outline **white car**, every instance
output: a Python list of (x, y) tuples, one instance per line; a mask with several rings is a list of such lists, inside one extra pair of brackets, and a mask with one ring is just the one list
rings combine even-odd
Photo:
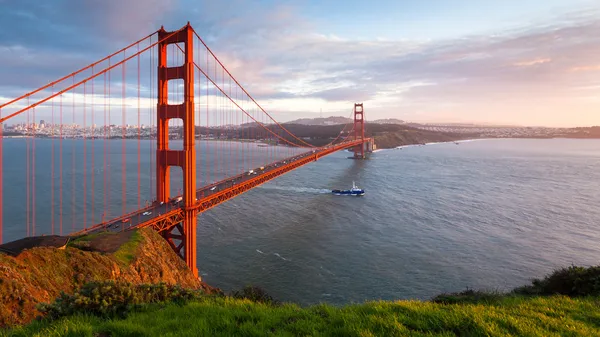
[(142, 215), (147, 216), (147, 215), (151, 215), (153, 213), (148, 211), (143, 213), (142, 214)]
[(214, 191), (217, 187), (218, 186), (215, 186), (211, 188), (210, 191)]

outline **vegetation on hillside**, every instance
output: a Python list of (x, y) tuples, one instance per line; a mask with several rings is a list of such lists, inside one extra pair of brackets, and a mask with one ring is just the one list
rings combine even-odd
[[(458, 140), (468, 138), (475, 138), (479, 135), (471, 135), (447, 133), (423, 130), (400, 124), (368, 124), (365, 133), (365, 137), (374, 137), (377, 148), (392, 148), (404, 145), (419, 144), (431, 142), (440, 142)], [(293, 134), (316, 146), (321, 146), (329, 143), (343, 131), (344, 133), (341, 138), (345, 137), (352, 128), (352, 124), (323, 125), (286, 124), (285, 127)], [(212, 129), (197, 127), (196, 133), (223, 139), (247, 139), (249, 138), (260, 139), (265, 136), (265, 131), (261, 127), (255, 126), (250, 126), (243, 129)], [(299, 143), (293, 138), (279, 127), (269, 126), (273, 132), (293, 143)]]
[(39, 311), (49, 320), (55, 319), (80, 313), (84, 313), (104, 317), (124, 317), (131, 311), (139, 308), (146, 304), (170, 302), (175, 303), (182, 303), (199, 297), (204, 292), (183, 288), (178, 285), (172, 285), (164, 283), (152, 284), (133, 284), (125, 282), (111, 281), (92, 282), (88, 283), (71, 295), (63, 292), (52, 304), (41, 303), (37, 306)]
[(289, 336), (326, 335), (345, 336), (500, 336), (515, 335), (538, 336), (566, 335), (573, 336), (592, 336), (600, 334), (597, 298), (573, 299), (556, 295), (555, 297), (512, 297), (503, 299), (493, 305), (485, 304), (442, 304), (416, 301), (372, 302), (338, 308), (325, 304), (304, 308), (293, 304), (273, 305), (226, 297), (207, 297), (184, 304), (155, 304), (131, 313), (125, 318), (109, 319), (82, 313), (55, 321), (40, 321), (24, 327), (0, 334), (7, 336), (207, 336), (223, 335), (260, 336), (266, 335)]
[(587, 336), (600, 335), (600, 288), (598, 284), (599, 267), (572, 267), (559, 270), (540, 280), (534, 280), (530, 286), (518, 288), (507, 294), (481, 292), (469, 290), (460, 293), (439, 295), (431, 301), (378, 301), (339, 307), (324, 304), (303, 308), (293, 304), (280, 304), (258, 288), (248, 287), (229, 296), (211, 295), (164, 285), (152, 286), (131, 286), (124, 283), (93, 283), (71, 296), (63, 296), (47, 307), (55, 312), (50, 317), (27, 326), (1, 332), (0, 336), (156, 336), (239, 335), (290, 335), (391, 336), (505, 336), (509, 335), (548, 336), (554, 335)]

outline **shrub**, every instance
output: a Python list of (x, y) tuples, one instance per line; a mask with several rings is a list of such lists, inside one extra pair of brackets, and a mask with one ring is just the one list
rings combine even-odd
[(239, 299), (247, 299), (256, 302), (264, 303), (269, 304), (274, 304), (278, 305), (279, 301), (275, 300), (269, 295), (261, 288), (254, 286), (246, 286), (241, 290), (237, 291), (233, 291), (230, 296)]
[(531, 285), (520, 287), (513, 290), (513, 293), (525, 295), (553, 295), (558, 294), (572, 297), (589, 296), (596, 296), (600, 295), (600, 266), (596, 266), (587, 268), (583, 267), (571, 266), (571, 267), (559, 269), (542, 279), (534, 279)]
[(63, 292), (53, 303), (49, 304), (42, 303), (38, 305), (38, 310), (51, 320), (77, 313), (84, 312), (103, 317), (118, 316), (124, 317), (128, 312), (139, 307), (143, 304), (169, 302), (183, 303), (199, 297), (200, 293), (196, 291), (183, 288), (177, 285), (169, 285), (164, 283), (135, 285), (125, 282), (104, 281), (100, 282), (91, 282), (86, 284), (72, 295), (67, 294)]
[(435, 303), (450, 304), (466, 303), (471, 304), (481, 303), (490, 304), (497, 303), (502, 299), (504, 295), (498, 292), (474, 291), (476, 290), (468, 289), (462, 292), (452, 293), (445, 293), (438, 295), (430, 300)]

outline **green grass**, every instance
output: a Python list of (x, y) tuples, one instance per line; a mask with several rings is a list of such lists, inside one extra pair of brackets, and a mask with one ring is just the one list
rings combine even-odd
[[(133, 231), (132, 235), (127, 242), (123, 243), (116, 252), (113, 253), (113, 254), (117, 260), (125, 265), (127, 265), (132, 261), (135, 256), (137, 248), (143, 239), (142, 235), (137, 231)], [(75, 239), (69, 242), (68, 246), (76, 248), (83, 249), (89, 248), (91, 242), (94, 240), (104, 236), (113, 236), (118, 235), (118, 233), (108, 232), (99, 232), (78, 237)]]
[(125, 243), (113, 254), (117, 260), (127, 265), (132, 261), (136, 254), (137, 249), (142, 242), (143, 238), (139, 231), (134, 231), (132, 235), (129, 240)]
[(99, 237), (105, 235), (109, 235), (112, 233), (108, 232), (98, 232), (96, 233), (88, 234), (77, 237), (76, 238), (69, 241), (68, 246), (76, 245), (83, 242), (88, 242), (97, 237)]
[(304, 308), (292, 304), (274, 305), (227, 297), (208, 297), (183, 305), (171, 304), (163, 305), (159, 304), (149, 305), (123, 319), (107, 319), (81, 314), (60, 319), (53, 322), (41, 321), (10, 331), (0, 332), (0, 336), (212, 336), (216, 335), (255, 336), (273, 335), (280, 336), (332, 335), (341, 336), (505, 336), (513, 335), (530, 336), (600, 336), (600, 297), (571, 298), (563, 296), (541, 297), (528, 297), (515, 295), (495, 299), (493, 304), (464, 303), (450, 304), (416, 301), (374, 302), (337, 308), (329, 305), (321, 305)]

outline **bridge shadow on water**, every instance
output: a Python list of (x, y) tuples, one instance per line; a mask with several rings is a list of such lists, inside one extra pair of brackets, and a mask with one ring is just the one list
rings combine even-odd
[[(313, 242), (318, 246), (319, 241), (327, 242), (331, 239), (321, 234), (328, 231), (327, 224), (332, 224), (335, 228), (337, 221), (328, 221), (335, 218), (340, 218), (353, 217), (354, 215), (344, 211), (350, 208), (356, 209), (356, 205), (361, 205), (365, 197), (337, 196), (330, 193), (315, 194), (314, 197), (303, 199), (302, 203), (303, 207), (292, 217), (289, 220), (294, 222), (294, 226), (284, 226), (277, 233), (277, 240), (284, 242), (291, 248), (296, 244), (303, 244), (308, 241)], [(330, 190), (334, 188), (346, 188), (351, 180), (350, 179), (358, 181), (359, 176), (365, 169), (367, 162), (363, 160), (352, 160), (352, 164), (348, 167), (335, 172), (333, 180), (327, 188), (323, 187), (323, 190)]]
[[(292, 197), (294, 202), (301, 202), (303, 206), (287, 212), (287, 217), (275, 216), (276, 221), (284, 221), (272, 233), (252, 243), (260, 250), (257, 255), (249, 258), (248, 266), (253, 266), (242, 273), (247, 277), (246, 282), (253, 282), (263, 287), (275, 297), (303, 304), (312, 304), (306, 299), (321, 295), (324, 301), (333, 300), (331, 293), (336, 289), (335, 284), (351, 282), (353, 270), (346, 268), (348, 264), (342, 261), (355, 259), (356, 252), (353, 248), (357, 229), (346, 227), (356, 222), (357, 214), (368, 197), (337, 196), (330, 193), (319, 193), (306, 196)], [(346, 188), (352, 180), (358, 181), (368, 164), (368, 161), (335, 158), (334, 161), (351, 160), (350, 166), (332, 171), (330, 176), (320, 181), (330, 188)], [(305, 285), (299, 290), (295, 285)], [(295, 289), (291, 294), (289, 289)]]

